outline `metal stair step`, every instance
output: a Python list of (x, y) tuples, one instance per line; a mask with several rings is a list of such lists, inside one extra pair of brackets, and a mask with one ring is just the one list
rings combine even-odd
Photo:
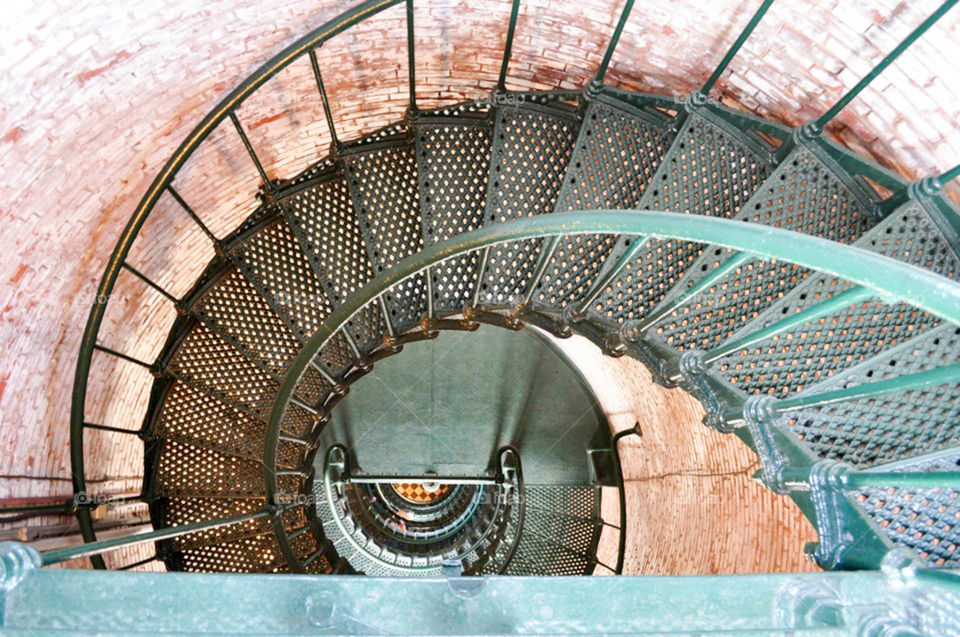
[[(810, 322), (798, 328), (731, 354), (717, 361), (713, 366), (727, 381), (747, 394), (777, 392), (778, 398), (794, 393), (823, 378), (880, 354), (884, 349), (916, 336), (937, 325), (939, 320), (903, 303), (888, 304), (875, 298), (854, 305), (842, 311)], [(955, 280), (960, 279), (960, 259), (940, 229), (919, 204), (911, 202), (902, 206), (855, 242), (856, 246), (925, 268)], [(850, 283), (825, 274), (817, 274), (806, 279), (754, 320), (732, 335), (733, 339), (746, 335), (852, 288)]]
[[(374, 275), (382, 273), (403, 259), (423, 249), (422, 224), (418, 190), (418, 170), (415, 146), (404, 138), (372, 145), (368, 148), (345, 155), (343, 159), (348, 189), (364, 240), (368, 257)], [(426, 297), (427, 285), (425, 275), (419, 274), (392, 289), (385, 297), (394, 331), (399, 333), (417, 326), (426, 311)]]
[[(878, 221), (870, 210), (847, 185), (808, 149), (801, 145), (792, 151), (734, 217), (738, 220), (792, 230), (848, 244), (856, 240)], [(680, 352), (690, 348), (705, 350), (720, 344), (746, 323), (781, 298), (809, 275), (810, 271), (795, 265), (771, 260), (752, 259), (700, 294), (697, 299), (685, 304), (662, 319), (653, 333), (664, 343)], [(734, 251), (711, 245), (687, 270), (663, 301), (668, 303), (732, 257)], [(624, 303), (609, 311), (605, 318), (621, 321), (636, 318), (632, 310)]]
[[(641, 210), (670, 211), (725, 218), (733, 217), (761, 186), (773, 169), (770, 157), (759, 153), (754, 142), (737, 135), (707, 112), (695, 111), (689, 113), (637, 206)], [(638, 255), (624, 267), (587, 309), (594, 317), (626, 316), (628, 311), (634, 316), (643, 316), (660, 302), (705, 248), (702, 244), (670, 239), (666, 240), (652, 239), (644, 244)], [(609, 268), (631, 247), (633, 237), (620, 237), (609, 253), (604, 265)], [(556, 275), (545, 277), (543, 287), (545, 296), (564, 274), (559, 270)], [(602, 269), (597, 276), (603, 277)]]
[[(421, 114), (415, 126), (416, 145), (423, 243), (428, 246), (482, 226), (485, 209), (493, 132), (492, 110), (485, 103), (468, 103), (439, 113)], [(434, 267), (431, 273), (433, 306), (437, 316), (442, 317), (460, 313), (473, 296), (479, 257), (475, 254), (456, 257)]]
[[(514, 104), (497, 106), (495, 110), (495, 124), (484, 225), (553, 212), (579, 129), (575, 108), (562, 99), (551, 102), (548, 107), (538, 103), (524, 101), (521, 95)], [(525, 291), (540, 249), (541, 240), (535, 239), (504, 244), (491, 250), (482, 277), (479, 301), (484, 307), (507, 307)]]
[[(574, 149), (555, 208), (555, 212), (601, 209), (631, 209), (640, 206), (644, 192), (652, 180), (676, 133), (669, 118), (663, 115), (639, 110), (610, 98), (592, 100), (587, 107)], [(616, 243), (618, 237), (610, 235), (578, 235), (564, 238), (557, 247), (533, 298), (535, 302), (561, 309), (571, 302), (583, 297), (593, 283), (606, 258)]]

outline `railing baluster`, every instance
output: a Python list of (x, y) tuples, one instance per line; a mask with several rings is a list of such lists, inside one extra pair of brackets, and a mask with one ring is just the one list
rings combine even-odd
[(94, 344), (94, 349), (140, 366), (152, 371), (154, 370), (154, 365), (145, 362), (114, 350), (98, 344)]
[(735, 351), (772, 337), (801, 325), (808, 321), (814, 320), (875, 296), (874, 292), (862, 286), (855, 286), (824, 301), (787, 317), (768, 326), (738, 339), (726, 343), (704, 355), (703, 364), (709, 364)]
[(960, 177), (960, 163), (958, 165), (946, 171), (940, 175), (937, 179), (940, 183), (945, 183), (955, 178)]
[(122, 264), (125, 269), (129, 271), (176, 306), (180, 307), (181, 301), (165, 290), (138, 270), (125, 261)]
[(753, 258), (750, 254), (736, 251), (729, 259), (696, 282), (673, 299), (654, 311), (650, 314), (634, 324), (628, 324), (625, 329), (625, 336), (627, 340), (634, 340), (664, 317), (687, 303), (695, 297)]
[(407, 43), (408, 45), (408, 70), (409, 82), (410, 110), (415, 113), (417, 111), (416, 98), (415, 69), (415, 49), (414, 26), (413, 0), (406, 0)]
[(322, 78), (315, 50), (312, 48), (309, 52), (309, 57), (320, 95), (332, 143), (335, 148), (339, 148), (339, 141), (337, 136), (331, 109), (328, 98)]
[(721, 76), (760, 21), (774, 0), (764, 0), (761, 5), (752, 17), (719, 64), (700, 90), (703, 95), (708, 95)]
[(322, 364), (316, 362), (315, 360), (311, 359), (310, 365), (331, 385), (336, 388), (341, 385), (326, 369)]
[[(855, 490), (872, 487), (881, 488), (941, 488), (960, 489), (960, 471), (883, 472), (858, 471), (845, 464), (836, 463), (828, 473), (827, 486), (840, 490)], [(784, 483), (809, 484), (814, 465), (806, 468), (784, 467), (781, 472)]]
[(378, 304), (380, 308), (384, 323), (385, 329), (389, 338), (394, 339), (397, 337), (390, 317), (390, 313), (382, 294), (377, 297)]
[(131, 570), (138, 567), (160, 559), (160, 557), (156, 555), (149, 557), (127, 565), (118, 568), (117, 570), (123, 571), (127, 570)]
[(263, 166), (255, 152), (244, 130), (237, 117), (235, 112), (231, 109), (229, 116), (247, 152), (254, 164), (263, 182), (266, 189), (273, 194), (274, 192), (274, 186), (268, 177)]
[(218, 247), (221, 246), (221, 242), (208, 228), (194, 211), (171, 185), (165, 188), (168, 192), (195, 223), (204, 233), (213, 244)]
[(426, 316), (428, 325), (432, 325), (435, 317), (433, 275), (432, 267), (428, 267), (424, 273), (426, 286), (426, 296), (427, 314)]
[(110, 426), (86, 422), (83, 424), (84, 428), (106, 431), (117, 433), (137, 435), (141, 434), (141, 430), (133, 430)]
[(97, 556), (118, 548), (179, 537), (191, 533), (237, 524), (248, 521), (269, 517), (272, 512), (268, 508), (258, 512), (245, 514), (179, 526), (168, 527), (159, 530), (89, 543), (78, 546), (68, 547), (42, 552), (41, 557), (43, 566), (81, 558)]
[(504, 91), (510, 55), (511, 55), (512, 47), (519, 10), (519, 0), (512, 0), (511, 12), (499, 76), (497, 86), (497, 91)]
[(488, 246), (483, 249), (481, 255), (480, 262), (478, 265), (477, 274), (475, 280), (475, 284), (471, 306), (475, 309), (479, 304), (483, 279), (489, 260), (490, 247)]
[(319, 413), (318, 410), (308, 404), (300, 399), (295, 397), (291, 397), (291, 403), (296, 405), (312, 414), (312, 415), (316, 415)]
[(347, 344), (358, 363), (362, 364), (366, 357), (362, 353), (355, 340), (347, 328), (340, 330)]
[(635, 0), (627, 0), (619, 18), (617, 25), (605, 51), (604, 55), (596, 73), (593, 83), (597, 86), (602, 85), (604, 78), (621, 35), (633, 6)]
[(917, 27), (896, 47), (889, 53), (864, 77), (826, 112), (818, 118), (812, 122), (815, 132), (819, 132), (866, 87), (905, 51), (912, 43), (920, 37), (950, 9), (960, 0), (947, 0), (932, 14)]
[[(297, 437), (282, 433), (278, 434), (278, 439), (296, 444), (303, 445), (308, 445), (309, 441)], [(315, 410), (314, 413), (318, 413)]]
[(643, 236), (635, 236), (630, 246), (615, 262), (611, 267), (605, 269), (594, 283), (573, 314), (575, 318), (581, 318), (585, 316), (589, 308), (606, 288), (639, 253), (649, 241), (651, 237)]
[[(871, 398), (890, 393), (904, 392), (934, 387), (954, 383), (960, 383), (960, 362), (920, 372), (901, 375), (884, 380), (866, 383), (831, 391), (772, 401), (768, 407), (769, 412), (774, 415), (802, 409), (817, 407), (865, 398)], [(744, 420), (742, 411), (736, 408), (732, 408), (724, 413), (728, 422), (740, 422)]]
[(560, 235), (550, 237), (547, 241), (546, 245), (542, 248), (529, 282), (522, 302), (523, 306), (528, 305), (532, 297), (535, 292), (536, 288), (560, 242)]

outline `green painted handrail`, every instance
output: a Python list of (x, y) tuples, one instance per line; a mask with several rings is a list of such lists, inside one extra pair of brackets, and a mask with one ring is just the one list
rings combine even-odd
[(960, 284), (923, 269), (865, 250), (816, 237), (776, 228), (727, 219), (658, 211), (623, 211), (602, 210), (537, 216), (484, 227), (433, 245), (407, 258), (366, 284), (332, 312), (290, 365), (274, 402), (266, 435), (263, 456), (265, 489), (269, 502), (277, 494), (276, 457), (280, 425), (294, 389), (302, 375), (326, 342), (344, 326), (350, 318), (395, 285), (435, 264), (463, 253), (486, 249), (495, 244), (533, 238), (585, 234), (620, 234), (674, 239), (722, 246), (756, 257), (790, 262), (802, 267), (831, 274), (861, 286), (865, 293), (889, 299), (895, 298), (960, 326)]
[[(140, 230), (164, 191), (173, 192), (171, 184), (179, 169), (213, 130), (248, 97), (272, 77), (300, 57), (332, 37), (363, 20), (403, 1), (399, 0), (369, 0), (341, 14), (299, 39), (272, 58), (233, 90), (212, 110), (208, 113), (180, 145), (154, 179), (122, 232), (106, 266), (85, 326), (77, 361), (71, 405), (70, 439), (71, 451), (71, 469), (74, 493), (86, 492), (83, 445), (84, 420), (87, 382), (96, 339), (105, 314), (107, 302), (111, 295), (124, 262)], [(81, 533), (85, 541), (90, 542), (96, 539), (88, 509), (78, 509), (77, 516)], [(94, 565), (98, 568), (104, 568), (103, 561), (95, 556)]]

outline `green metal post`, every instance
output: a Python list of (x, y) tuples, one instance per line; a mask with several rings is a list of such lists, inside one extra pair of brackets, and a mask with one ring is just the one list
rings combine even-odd
[(262, 164), (256, 154), (247, 136), (234, 111), (230, 110), (229, 116), (237, 132), (241, 138), (243, 144), (247, 152), (254, 164), (266, 188), (273, 194), (274, 189), (273, 185), (269, 179)]
[(411, 112), (416, 113), (417, 109), (416, 100), (415, 61), (414, 15), (413, 10), (413, 0), (406, 0), (406, 14), (407, 32), (408, 54), (408, 65), (410, 108)]
[(320, 70), (315, 50), (311, 49), (309, 52), (309, 57), (324, 109), (324, 113), (331, 136), (331, 140), (335, 148), (339, 148), (339, 143), (336, 132), (332, 113)]
[(856, 286), (829, 299), (774, 323), (764, 328), (727, 343), (705, 354), (703, 358), (703, 364), (709, 364), (735, 351), (772, 337), (799, 326), (808, 321), (814, 320), (875, 296), (874, 292), (861, 286)]
[(893, 62), (915, 41), (920, 37), (950, 9), (960, 0), (947, 0), (933, 13), (917, 27), (896, 47), (889, 53), (863, 78), (826, 112), (814, 121), (814, 125), (817, 130), (821, 130), (867, 86)]
[(527, 289), (524, 296), (523, 305), (527, 305), (532, 298), (538, 283), (547, 268), (552, 257), (559, 245), (560, 237), (557, 236), (547, 239), (542, 247), (533, 273), (528, 283)]
[(215, 246), (220, 246), (221, 242), (204, 223), (192, 208), (171, 185), (166, 187), (167, 191)]
[(635, 0), (627, 0), (606, 50), (594, 79), (595, 85), (601, 85), (610, 63), (614, 52), (633, 6)]
[(936, 179), (942, 183), (945, 183), (955, 178), (960, 177), (960, 163), (958, 165), (948, 170), (942, 174)]
[(631, 245), (616, 261), (611, 267), (605, 269), (591, 287), (574, 312), (574, 317), (584, 317), (590, 306), (604, 290), (639, 253), (649, 241), (651, 237), (643, 236), (633, 237)]
[(137, 365), (151, 371), (155, 368), (153, 365), (117, 351), (95, 343), (94, 349), (115, 357)]
[(727, 67), (756, 27), (774, 0), (764, 0), (761, 5), (740, 34), (712, 74), (705, 83), (701, 89), (701, 93), (708, 95)]
[(180, 300), (175, 297), (138, 270), (125, 261), (122, 266), (129, 271), (146, 284), (171, 302), (176, 306), (180, 305)]
[(867, 383), (828, 392), (775, 401), (770, 407), (777, 413), (784, 413), (799, 409), (822, 406), (835, 403), (873, 397), (886, 393), (903, 392), (960, 382), (960, 363), (958, 363), (920, 372), (898, 376), (885, 380)]
[(647, 316), (636, 324), (627, 326), (626, 333), (628, 340), (634, 340), (664, 317), (685, 304), (693, 298), (753, 258), (749, 253), (736, 252), (729, 259), (696, 282), (673, 299), (659, 308), (655, 309)]
[(519, 9), (519, 0), (512, 0), (511, 12), (506, 39), (503, 57), (500, 70), (497, 86), (498, 91), (505, 91), (505, 83), (515, 32)]
[(52, 550), (41, 553), (42, 565), (48, 565), (71, 560), (100, 555), (118, 548), (179, 537), (187, 534), (236, 524), (251, 520), (269, 517), (272, 513), (268, 508), (257, 512), (222, 518), (180, 526), (170, 527), (150, 532), (94, 542), (82, 545)]

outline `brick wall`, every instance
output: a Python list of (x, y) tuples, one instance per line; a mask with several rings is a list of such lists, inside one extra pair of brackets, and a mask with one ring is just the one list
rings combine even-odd
[[(84, 323), (107, 257), (139, 198), (170, 154), (207, 111), (256, 68), (298, 36), (326, 22), (347, 6), (327, 0), (213, 0), (201, 4), (179, 0), (130, 3), (55, 0), (6, 5), (0, 40), (0, 212), (6, 256), (0, 262), (0, 449), (0, 497), (69, 493), (68, 420), (73, 371)], [(715, 94), (731, 104), (794, 126), (819, 114), (939, 3), (934, 0), (852, 2), (779, 0), (718, 84)], [(951, 71), (957, 52), (960, 10), (955, 10), (843, 112), (831, 129), (843, 142), (909, 177), (937, 173), (960, 161), (960, 74)], [(703, 82), (757, 4), (732, 1), (677, 0), (636, 5), (606, 79), (615, 86), (681, 95)], [(419, 2), (416, 10), (418, 98), (424, 105), (484, 96), (497, 78), (510, 4), (505, 0)], [(339, 134), (351, 138), (399, 116), (407, 105), (404, 11), (400, 5), (333, 39), (318, 52)], [(523, 0), (508, 82), (510, 88), (579, 88), (592, 76), (620, 11), (622, 2)], [(308, 62), (302, 58), (277, 75), (237, 111), (270, 176), (290, 176), (323, 155), (330, 140)], [(176, 188), (218, 235), (230, 231), (250, 212), (258, 178), (228, 122), (204, 143), (175, 179)], [(131, 262), (175, 294), (184, 292), (210, 257), (210, 245), (166, 194), (131, 251)], [(105, 345), (148, 359), (157, 353), (174, 316), (168, 304), (124, 273), (102, 330)], [(87, 420), (137, 428), (145, 408), (147, 379), (142, 369), (96, 356)], [(126, 491), (141, 472), (140, 444), (130, 437), (97, 433), (88, 437), (88, 476), (104, 491)]]

